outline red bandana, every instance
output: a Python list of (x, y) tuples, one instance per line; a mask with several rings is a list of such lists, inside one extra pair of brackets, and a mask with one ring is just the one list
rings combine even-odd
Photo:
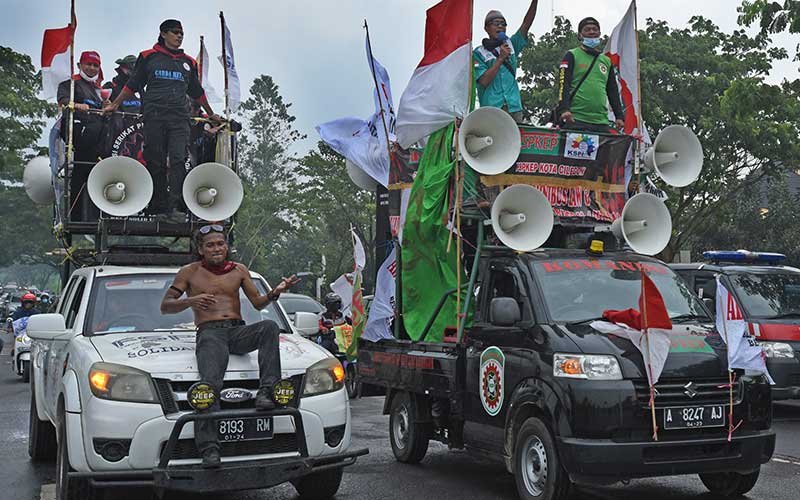
[(224, 263), (216, 265), (209, 264), (204, 258), (202, 261), (202, 267), (216, 275), (223, 275), (228, 273), (236, 268), (236, 263), (232, 261), (225, 261)]

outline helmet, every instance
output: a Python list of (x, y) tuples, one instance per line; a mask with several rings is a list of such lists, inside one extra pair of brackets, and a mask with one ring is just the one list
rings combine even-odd
[(21, 298), (21, 302), (26, 302), (30, 301), (31, 302), (35, 302), (36, 300), (36, 296), (32, 293), (29, 292), (24, 294)]
[(341, 309), (342, 305), (342, 300), (340, 296), (334, 292), (330, 292), (325, 296), (324, 300), (324, 304), (326, 308), (331, 308), (335, 307)]

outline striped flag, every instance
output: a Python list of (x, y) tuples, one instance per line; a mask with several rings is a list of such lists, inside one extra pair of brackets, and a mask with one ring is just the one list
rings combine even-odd
[(72, 73), (69, 50), (72, 43), (76, 26), (76, 21), (73, 13), (73, 22), (64, 28), (56, 29), (49, 29), (44, 31), (41, 55), (42, 81), (42, 99), (50, 99), (56, 97), (59, 83), (69, 79)]

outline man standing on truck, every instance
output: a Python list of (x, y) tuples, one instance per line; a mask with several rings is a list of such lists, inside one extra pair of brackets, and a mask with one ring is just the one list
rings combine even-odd
[[(256, 409), (269, 410), (275, 407), (271, 397), (272, 387), (281, 377), (279, 345), (280, 327), (269, 319), (245, 326), (242, 319), (239, 296), (240, 288), (256, 310), (261, 310), (297, 282), (296, 276), (285, 278), (266, 295), (260, 295), (248, 269), (242, 264), (228, 260), (228, 246), (222, 225), (210, 224), (200, 228), (195, 236), (198, 250), (201, 260), (183, 267), (166, 293), (161, 305), (161, 314), (176, 314), (188, 308), (192, 309), (197, 327), (196, 358), (201, 380), (209, 383), (217, 393), (222, 389), (229, 353), (246, 354), (258, 349), (260, 387), (255, 401)], [(220, 457), (217, 430), (212, 419), (195, 422), (195, 440), (205, 467), (219, 467)], [(215, 402), (208, 411), (219, 410), (219, 403)]]

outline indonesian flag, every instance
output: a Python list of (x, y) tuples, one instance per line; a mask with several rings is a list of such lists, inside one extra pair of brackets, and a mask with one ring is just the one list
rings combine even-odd
[(766, 369), (765, 354), (754, 337), (750, 333), (741, 311), (734, 297), (717, 277), (716, 308), (716, 326), (718, 331), (727, 345), (728, 357), (728, 365), (730, 369), (736, 368), (756, 371), (766, 375), (772, 385), (774, 382)]
[(209, 79), (209, 64), (210, 58), (202, 36), (200, 42), (200, 50), (197, 57), (199, 78), (202, 86), (205, 92), (206, 97), (208, 101), (216, 103), (221, 102), (221, 99), (212, 85)]
[(70, 56), (69, 51), (74, 35), (76, 24), (75, 18), (73, 14), (73, 22), (66, 27), (58, 29), (49, 29), (44, 31), (41, 57), (42, 79), (42, 99), (48, 99), (56, 97), (59, 83), (69, 79), (72, 73), (70, 63)]
[(609, 56), (617, 72), (622, 105), (625, 112), (625, 125), (624, 130), (625, 134), (633, 134), (637, 132), (640, 115), (639, 104), (639, 55), (636, 28), (636, 2), (633, 0), (627, 12), (621, 21), (614, 29), (605, 47), (605, 54)]
[(631, 309), (620, 311), (610, 310), (604, 311), (603, 317), (609, 321), (596, 321), (591, 323), (591, 327), (603, 333), (612, 334), (629, 339), (642, 354), (645, 363), (649, 383), (652, 388), (657, 383), (662, 372), (670, 349), (671, 342), (669, 336), (672, 328), (672, 324), (662, 297), (653, 281), (642, 270), (641, 275), (642, 289), (639, 301), (639, 310)]
[(402, 148), (407, 149), (413, 144), (445, 126), (456, 118), (465, 116), (469, 109), (469, 96), (471, 72), (472, 0), (443, 0), (427, 11), (424, 56), (412, 76), (400, 100), (397, 121), (397, 139)]

